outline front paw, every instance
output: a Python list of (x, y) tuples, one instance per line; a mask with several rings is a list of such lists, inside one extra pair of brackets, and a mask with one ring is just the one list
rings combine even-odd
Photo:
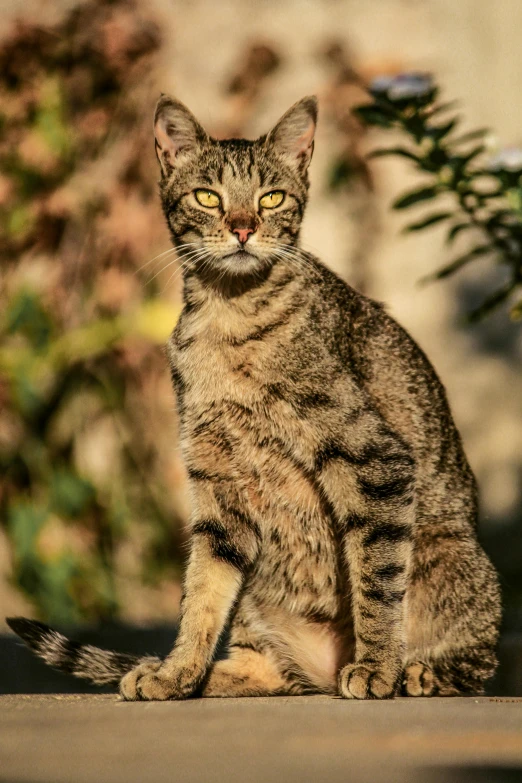
[(199, 669), (193, 664), (180, 665), (171, 659), (163, 661), (157, 658), (148, 658), (138, 665), (124, 676), (120, 682), (120, 694), (124, 700), (131, 701), (141, 700), (150, 701), (179, 700), (189, 698), (196, 689), (201, 679), (198, 675)]
[(361, 663), (347, 665), (341, 671), (339, 677), (339, 690), (341, 697), (349, 699), (387, 699), (394, 697), (397, 686), (397, 676), (390, 669), (374, 664), (367, 664)]
[(162, 660), (155, 658), (149, 658), (138, 665), (125, 675), (120, 682), (120, 694), (123, 699), (127, 701), (146, 700), (166, 700), (176, 698), (175, 691), (172, 681), (168, 678), (161, 674), (160, 670), (163, 664)]

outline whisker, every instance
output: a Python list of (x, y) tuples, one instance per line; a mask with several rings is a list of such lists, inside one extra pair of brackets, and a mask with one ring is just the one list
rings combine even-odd
[(164, 291), (176, 280), (183, 271), (194, 263), (201, 261), (203, 261), (203, 269), (205, 269), (210, 262), (207, 251), (203, 251), (202, 253), (194, 256), (189, 261), (186, 265), (181, 265), (179, 269), (175, 270), (167, 282), (165, 286)]
[(196, 249), (182, 255), (176, 253), (176, 257), (166, 264), (154, 275), (146, 282), (151, 283), (155, 278), (164, 272), (170, 266), (178, 261), (182, 264), (190, 260), (192, 256), (196, 255), (203, 249), (200, 247), (196, 248)]
[(192, 252), (191, 257), (183, 260), (178, 268), (174, 270), (174, 271), (169, 278), (162, 291), (163, 294), (170, 285), (187, 267), (200, 260), (206, 260), (207, 262), (208, 250), (204, 248), (200, 248), (199, 250)]
[(174, 252), (174, 248), (169, 248), (169, 249), (158, 255), (141, 266), (137, 269), (135, 270), (134, 274), (138, 274), (152, 263), (158, 259), (164, 256), (173, 252)]
[(165, 265), (150, 278), (147, 282), (149, 284), (173, 264), (175, 264), (179, 259), (176, 253), (176, 257), (171, 260), (170, 262)]
[(155, 257), (151, 259), (141, 266), (136, 270), (135, 269), (135, 274), (137, 274), (152, 263), (158, 259), (170, 253), (175, 252), (180, 249), (184, 247), (194, 246), (199, 243), (191, 242), (193, 243), (183, 243), (177, 247), (171, 247), (159, 254)]
[(312, 263), (308, 262), (302, 251), (298, 251), (294, 248), (290, 246), (280, 246), (271, 252), (272, 254), (279, 259), (288, 261), (293, 264), (305, 274), (312, 272), (315, 276), (320, 278), (321, 276), (320, 272), (313, 267)]
[[(185, 270), (196, 263), (201, 263), (202, 270), (206, 270), (214, 262), (220, 258), (219, 254), (198, 242), (188, 242), (169, 249), (160, 254), (143, 266), (139, 271), (158, 259), (172, 254), (176, 256), (164, 264), (146, 283), (150, 283), (174, 264), (178, 264), (162, 289), (163, 294)], [(321, 277), (320, 271), (315, 268), (309, 253), (301, 248), (297, 248), (291, 245), (277, 245), (269, 250), (271, 256), (291, 264), (305, 276), (312, 274), (317, 277)], [(221, 281), (226, 275), (229, 270), (224, 266), (217, 280)]]
[(321, 254), (321, 250), (318, 249), (312, 245), (308, 243), (302, 243), (301, 241), (301, 246), (302, 244), (304, 248), (308, 248), (312, 253), (313, 254), (317, 254), (319, 257)]
[(287, 253), (289, 257), (291, 257), (300, 262), (308, 269), (312, 269), (320, 278), (321, 274), (315, 267), (313, 263), (313, 259), (310, 259), (309, 254), (299, 248), (295, 248), (290, 246), (284, 246), (283, 252)]

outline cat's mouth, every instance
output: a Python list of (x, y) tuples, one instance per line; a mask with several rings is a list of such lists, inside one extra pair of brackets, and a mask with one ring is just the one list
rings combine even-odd
[(249, 261), (259, 261), (258, 256), (251, 253), (244, 249), (239, 249), (231, 252), (222, 257), (222, 260), (228, 259), (232, 259), (238, 262)]

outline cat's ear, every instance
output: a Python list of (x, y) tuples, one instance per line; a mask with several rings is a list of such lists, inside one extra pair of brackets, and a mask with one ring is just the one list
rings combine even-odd
[(313, 152), (314, 138), (317, 120), (317, 100), (315, 96), (308, 96), (293, 105), (282, 117), (266, 137), (266, 143), (276, 149), (278, 153), (284, 156), (292, 166), (296, 166), (304, 173), (309, 165)]
[(154, 121), (154, 128), (156, 152), (162, 171), (163, 176), (169, 176), (179, 160), (183, 159), (186, 154), (193, 152), (202, 144), (208, 141), (208, 135), (188, 109), (180, 102), (162, 93), (156, 107)]

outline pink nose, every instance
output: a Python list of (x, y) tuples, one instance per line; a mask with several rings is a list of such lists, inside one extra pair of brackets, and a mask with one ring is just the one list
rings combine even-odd
[(237, 234), (240, 243), (244, 245), (247, 241), (250, 234), (254, 233), (252, 228), (234, 228), (233, 233)]

